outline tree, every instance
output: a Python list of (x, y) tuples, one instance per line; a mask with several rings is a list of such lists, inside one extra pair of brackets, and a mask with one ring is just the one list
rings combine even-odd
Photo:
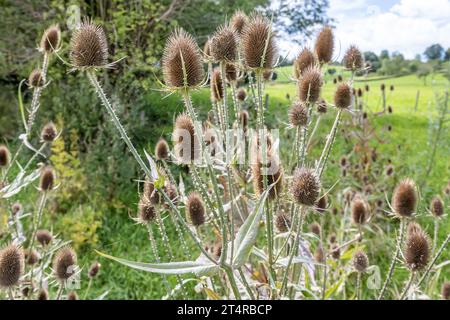
[(390, 59), (390, 55), (388, 50), (384, 49), (386, 50), (382, 50), (379, 57), (380, 60), (389, 59)]
[(445, 53), (444, 60), (445, 61), (450, 61), (450, 48), (448, 48)]
[(364, 53), (364, 57), (366, 62), (370, 62), (371, 68), (369, 71), (370, 72), (375, 72), (379, 69), (381, 68), (381, 64), (380, 60), (377, 55), (373, 52), (369, 51), (365, 52)]
[(424, 82), (425, 86), (426, 84), (426, 80), (428, 76), (429, 76), (432, 71), (432, 67), (429, 65), (424, 63), (420, 65), (416, 74), (419, 79), (423, 78)]
[(428, 60), (441, 60), (444, 54), (444, 48), (439, 44), (433, 44), (426, 49), (424, 53)]

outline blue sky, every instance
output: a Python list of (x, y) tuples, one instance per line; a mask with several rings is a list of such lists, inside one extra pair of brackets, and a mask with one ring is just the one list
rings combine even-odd
[[(450, 47), (450, 0), (387, 0), (383, 1), (367, 0), (330, 0), (329, 16), (335, 19), (336, 53), (336, 59), (341, 59), (344, 51), (350, 44), (356, 44), (362, 51), (373, 51), (378, 54), (382, 49), (387, 49), (391, 52), (398, 51), (404, 54), (408, 58), (414, 58), (416, 54), (421, 54), (427, 46), (438, 42), (446, 48)], [(279, 43), (283, 55), (295, 56), (300, 47), (292, 45), (291, 41), (286, 40)], [(303, 46), (311, 46), (312, 42), (303, 44)]]

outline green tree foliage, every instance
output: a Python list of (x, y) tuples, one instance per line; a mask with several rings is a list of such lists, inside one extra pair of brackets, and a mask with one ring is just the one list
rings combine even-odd
[(439, 60), (443, 58), (444, 56), (444, 48), (439, 44), (433, 44), (426, 49), (424, 53), (428, 60)]
[(370, 63), (371, 67), (369, 72), (376, 72), (381, 68), (381, 64), (380, 60), (377, 55), (373, 52), (369, 51), (365, 52), (364, 53), (364, 57), (365, 61)]

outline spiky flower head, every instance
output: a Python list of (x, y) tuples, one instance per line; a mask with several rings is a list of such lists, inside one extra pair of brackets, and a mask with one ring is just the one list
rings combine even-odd
[(78, 296), (76, 292), (74, 291), (70, 291), (67, 295), (67, 300), (78, 300)]
[(203, 50), (203, 54), (205, 55), (205, 59), (209, 59), (211, 55), (210, 39), (209, 39), (205, 42)]
[(312, 233), (318, 236), (319, 238), (321, 235), (321, 226), (316, 222), (314, 222), (310, 224), (309, 228), (311, 232)]
[(77, 68), (84, 69), (105, 67), (108, 63), (108, 45), (105, 33), (102, 27), (88, 20), (86, 20), (80, 24), (80, 25), (73, 33), (70, 44), (71, 49), (70, 52), (70, 59), (72, 64)]
[(23, 209), (22, 205), (20, 204), (22, 203), (17, 202), (15, 203), (11, 206), (11, 208), (12, 214), (15, 215), (19, 214)]
[(412, 179), (405, 179), (398, 184), (394, 191), (392, 202), (392, 206), (395, 213), (401, 217), (411, 217), (413, 213), (414, 213), (416, 209), (417, 199), (417, 189), (415, 184)]
[(186, 114), (180, 114), (177, 118), (175, 122), (175, 127), (172, 136), (173, 141), (175, 145), (174, 150), (175, 155), (177, 159), (180, 163), (191, 163), (200, 157), (200, 145), (199, 140), (195, 132), (194, 124), (191, 118)]
[(418, 223), (414, 222), (410, 222), (407, 227), (407, 236), (409, 236), (413, 234), (414, 233), (421, 232), (423, 231), (421, 227)]
[(300, 126), (302, 127), (307, 125), (308, 123), (308, 110), (304, 103), (303, 103), (299, 101), (294, 102), (294, 103), (289, 110), (289, 123), (293, 126), (295, 127)]
[(237, 59), (238, 45), (237, 36), (235, 32), (229, 25), (226, 24), (219, 27), (213, 35), (210, 40), (210, 45), (211, 55), (215, 61), (220, 62), (233, 62)]
[(428, 235), (422, 230), (420, 230), (415, 232), (408, 234), (404, 250), (404, 255), (407, 267), (413, 271), (419, 271), (425, 268), (428, 263), (430, 256), (430, 244)]
[(38, 69), (33, 69), (28, 78), (28, 86), (31, 88), (39, 88), (44, 86), (45, 82), (45, 80), (41, 69), (37, 68)]
[(263, 80), (267, 82), (268, 81), (272, 80), (273, 74), (272, 70), (268, 69), (263, 71)]
[(271, 69), (275, 64), (277, 57), (277, 48), (270, 20), (258, 14), (254, 14), (249, 20), (242, 31), (241, 39), (242, 57), (245, 65), (251, 69)]
[(161, 201), (161, 196), (159, 192), (158, 193), (154, 186), (154, 182), (147, 178), (144, 183), (144, 187), (143, 196), (153, 205), (159, 204)]
[(363, 68), (364, 66), (364, 58), (361, 52), (356, 46), (352, 45), (351, 45), (346, 52), (344, 56), (343, 63), (345, 67), (346, 68), (353, 71), (359, 70)]
[(60, 281), (64, 281), (68, 279), (76, 273), (77, 256), (74, 250), (69, 246), (59, 249), (56, 254), (53, 261), (53, 268), (56, 278)]
[(239, 35), (241, 35), (244, 28), (248, 21), (248, 17), (247, 16), (243, 11), (239, 10), (237, 10), (233, 15), (230, 20), (230, 24), (233, 30)]
[(436, 217), (441, 217), (444, 213), (444, 204), (442, 200), (439, 196), (436, 196), (432, 199), (430, 207), (432, 214)]
[(37, 296), (37, 300), (49, 300), (49, 296), (48, 292), (45, 288), (41, 288), (43, 289), (40, 289)]
[(322, 85), (323, 85), (322, 74), (318, 68), (314, 67), (305, 70), (302, 77), (298, 83), (299, 98), (301, 102), (314, 103), (319, 99)]
[(310, 49), (304, 47), (295, 60), (294, 63), (294, 75), (296, 79), (300, 79), (304, 71), (315, 66), (317, 62), (317, 59), (315, 55)]
[(45, 142), (50, 143), (54, 141), (58, 134), (56, 127), (53, 122), (48, 122), (43, 128), (41, 134), (41, 140)]
[(266, 164), (262, 164), (262, 157), (260, 153), (257, 157), (257, 161), (251, 166), (253, 177), (253, 181), (255, 193), (259, 196), (265, 191), (264, 184), (265, 175), (266, 175), (267, 187), (273, 185), (270, 189), (268, 196), (268, 200), (273, 200), (278, 197), (281, 193), (283, 188), (283, 169), (280, 162), (278, 158), (273, 155), (268, 154), (267, 159), (268, 160)]
[(321, 114), (325, 114), (327, 111), (327, 102), (322, 98), (320, 99), (319, 100), (317, 104), (317, 112)]
[(220, 70), (216, 68), (216, 69), (213, 70), (211, 77), (210, 85), (211, 87), (211, 94), (213, 101), (218, 102), (222, 101), (224, 96), (224, 88)]
[(327, 195), (325, 194), (319, 198), (315, 206), (315, 210), (320, 213), (324, 213), (328, 206), (328, 202)]
[(233, 82), (237, 81), (238, 74), (238, 70), (236, 66), (234, 64), (228, 63), (227, 62), (225, 71), (226, 75), (226, 78), (229, 83), (233, 83)]
[(338, 260), (340, 259), (341, 253), (340, 247), (336, 244), (332, 244), (330, 250), (331, 255), (333, 259)]
[(320, 182), (318, 177), (315, 172), (311, 169), (306, 168), (302, 167), (303, 168), (297, 168), (294, 173), (291, 188), (291, 192), (294, 199), (298, 204), (309, 206), (314, 206), (319, 197), (320, 187)]
[(324, 263), (325, 261), (325, 256), (324, 251), (322, 247), (323, 246), (318, 246), (314, 254), (314, 260), (318, 263)]
[(43, 246), (47, 246), (53, 239), (53, 237), (51, 233), (47, 230), (37, 230), (36, 235), (36, 240)]
[(163, 52), (162, 63), (162, 67), (165, 84), (172, 88), (181, 88), (185, 87), (189, 88), (198, 86), (202, 83), (204, 76), (204, 72), (201, 54), (199, 47), (193, 37), (188, 33), (181, 29), (177, 29), (172, 34), (167, 41)]
[(41, 191), (45, 192), (50, 191), (53, 189), (55, 181), (55, 174), (53, 168), (49, 166), (47, 166), (42, 169), (40, 177), (40, 182), (39, 187)]
[(203, 201), (198, 193), (194, 192), (193, 192), (189, 194), (189, 195), (186, 202), (186, 208), (187, 214), (192, 224), (193, 225), (197, 227), (205, 223), (205, 207)]
[(93, 262), (88, 271), (88, 276), (89, 278), (93, 278), (97, 276), (101, 267), (101, 265), (98, 261), (94, 261), (96, 262)]
[(9, 288), (14, 286), (18, 284), (19, 280), (22, 275), (24, 271), (24, 254), (22, 248), (21, 248), (14, 244), (11, 244), (0, 250), (0, 287)]
[(61, 33), (60, 29), (58, 25), (52, 25), (44, 31), (44, 33), (41, 39), (40, 45), (40, 49), (42, 52), (51, 53), (59, 48), (60, 43), (61, 39)]
[(444, 283), (443, 283), (441, 291), (442, 299), (445, 300), (450, 300), (450, 282), (446, 282)]
[(37, 263), (40, 259), (40, 255), (39, 254), (36, 250), (32, 249), (33, 250), (27, 249), (24, 250), (24, 254), (25, 262), (29, 265), (33, 265)]
[(369, 265), (369, 263), (367, 255), (362, 251), (356, 251), (353, 256), (352, 260), (352, 264), (355, 270), (360, 273), (364, 273), (367, 269)]
[(0, 145), (0, 167), (5, 167), (9, 165), (10, 161), (10, 153), (8, 148), (4, 145)]
[(162, 138), (160, 138), (156, 145), (155, 150), (156, 159), (159, 160), (167, 160), (169, 157), (169, 146), (166, 140)]
[(156, 215), (156, 209), (147, 197), (143, 196), (140, 200), (138, 206), (138, 212), (137, 221), (142, 224), (147, 224), (155, 219)]
[(318, 59), (321, 64), (329, 63), (332, 59), (334, 46), (334, 36), (331, 27), (324, 27), (319, 34), (316, 40), (315, 48), (316, 54)]
[(335, 106), (338, 108), (343, 109), (347, 109), (351, 107), (352, 103), (352, 91), (351, 86), (347, 83), (342, 83), (337, 87), (334, 98)]
[(285, 232), (289, 231), (289, 230), (291, 227), (291, 220), (289, 216), (284, 212), (281, 212), (277, 214), (275, 218), (275, 225), (278, 231), (282, 233)]
[(240, 88), (237, 93), (237, 97), (240, 102), (241, 102), (245, 101), (247, 94), (245, 89), (244, 88)]
[(357, 196), (353, 199), (351, 207), (352, 220), (354, 224), (360, 225), (365, 224), (367, 220), (369, 215), (368, 208), (368, 206), (365, 200), (358, 196)]

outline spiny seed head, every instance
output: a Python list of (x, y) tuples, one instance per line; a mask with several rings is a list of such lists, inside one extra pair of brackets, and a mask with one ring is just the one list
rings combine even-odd
[(22, 275), (24, 271), (24, 254), (22, 249), (14, 244), (11, 244), (0, 250), (0, 287), (9, 288), (14, 286), (18, 284), (19, 280)]
[(341, 83), (337, 88), (334, 98), (335, 104), (336, 107), (342, 109), (346, 109), (350, 107), (352, 103), (352, 90), (349, 84), (347, 83)]
[(364, 58), (361, 52), (356, 46), (352, 45), (351, 45), (344, 55), (343, 63), (346, 68), (353, 71), (359, 70), (363, 68), (364, 66)]
[(177, 29), (172, 34), (167, 41), (163, 52), (162, 63), (163, 74), (165, 83), (167, 85), (174, 88), (189, 87), (196, 87), (202, 82), (204, 75), (204, 70), (200, 50), (196, 42), (193, 37), (182, 29)]
[(411, 217), (414, 212), (415, 212), (417, 200), (417, 189), (415, 184), (413, 180), (409, 179), (405, 179), (398, 184), (394, 191), (392, 202), (392, 206), (396, 214), (402, 217)]
[(294, 63), (294, 75), (296, 79), (300, 79), (304, 71), (315, 66), (316, 64), (317, 59), (315, 55), (310, 49), (304, 47), (295, 60)]
[(385, 91), (386, 86), (383, 82), (380, 86), (380, 90), (383, 91)]
[(49, 244), (50, 244), (53, 239), (53, 237), (51, 233), (47, 230), (37, 230), (36, 235), (36, 239), (42, 246), (46, 246)]
[(53, 168), (49, 166), (47, 166), (42, 169), (40, 177), (40, 183), (39, 187), (41, 191), (46, 192), (46, 191), (50, 191), (53, 189), (55, 180), (55, 176)]
[(268, 70), (264, 70), (263, 75), (263, 80), (267, 82), (268, 81), (272, 80), (273, 73), (269, 68)]
[(29, 265), (33, 265), (37, 263), (40, 259), (40, 257), (37, 251), (33, 249), (30, 252), (30, 249), (26, 249), (25, 251), (24, 249), (24, 254), (25, 262)]
[(44, 31), (44, 33), (41, 39), (40, 46), (40, 50), (44, 52), (51, 53), (59, 48), (61, 37), (61, 33), (60, 29), (58, 25), (52, 25)]
[(436, 196), (432, 199), (430, 207), (432, 214), (436, 217), (441, 217), (444, 213), (444, 205), (442, 199), (438, 196)]
[(169, 158), (169, 146), (166, 140), (162, 138), (160, 138), (156, 145), (155, 150), (156, 159), (159, 160), (165, 160)]
[(293, 126), (295, 127), (300, 126), (302, 127), (307, 125), (308, 123), (308, 110), (304, 103), (298, 101), (294, 102), (294, 103), (289, 110), (289, 123)]
[(237, 81), (238, 71), (235, 65), (230, 63), (227, 63), (226, 66), (226, 78), (229, 83)]
[(0, 145), (0, 167), (5, 167), (9, 165), (10, 161), (10, 153), (8, 148), (4, 145)]
[(319, 99), (322, 85), (323, 85), (322, 74), (317, 67), (313, 67), (305, 70), (302, 77), (298, 83), (299, 89), (299, 98), (301, 102), (315, 103)]
[(367, 83), (365, 86), (365, 91), (368, 92), (370, 91), (370, 87)]
[(441, 291), (443, 301), (444, 300), (450, 300), (450, 282), (446, 282), (444, 283), (443, 283)]
[(205, 42), (203, 52), (204, 54), (206, 59), (208, 59), (211, 55), (210, 39), (209, 39)]
[(317, 263), (324, 263), (325, 261), (325, 255), (322, 247), (320, 246), (318, 246), (314, 254), (314, 258)]
[(220, 71), (219, 69), (216, 69), (212, 72), (210, 84), (211, 86), (211, 93), (212, 97), (215, 102), (221, 102), (224, 96), (224, 88)]
[[(177, 190), (175, 186), (171, 183), (167, 183), (164, 187), (164, 190), (174, 205), (176, 205), (177, 204), (178, 196)], [(165, 205), (169, 206), (170, 205), (166, 203)]]
[(336, 260), (340, 259), (341, 253), (339, 246), (337, 244), (333, 244), (331, 247), (331, 256)]
[(362, 251), (358, 251), (353, 255), (352, 262), (353, 266), (356, 271), (360, 273), (364, 273), (367, 270), (369, 263), (367, 255)]
[(56, 127), (53, 122), (50, 122), (46, 124), (42, 130), (41, 135), (41, 140), (45, 142), (50, 143), (54, 141), (58, 133)]
[(247, 94), (245, 89), (244, 88), (240, 88), (237, 93), (237, 96), (238, 100), (242, 102), (245, 101)]
[(421, 232), (423, 231), (421, 227), (418, 223), (414, 222), (410, 222), (408, 225), (407, 230), (407, 235), (409, 236), (413, 234), (414, 233)]
[(28, 84), (30, 88), (39, 88), (44, 86), (45, 82), (45, 80), (42, 72), (41, 69), (33, 69), (28, 78)]
[(161, 196), (154, 187), (154, 183), (147, 178), (144, 183), (144, 189), (143, 196), (153, 205), (159, 204), (161, 201)]
[(14, 215), (15, 215), (19, 214), (22, 210), (23, 209), (22, 206), (19, 202), (14, 203), (11, 207), (11, 210), (13, 214)]
[(211, 55), (215, 61), (222, 62), (226, 61), (231, 62), (235, 61), (237, 57), (238, 45), (237, 36), (234, 30), (228, 25), (222, 25), (216, 31), (211, 38), (210, 43), (211, 51)]
[(334, 45), (334, 38), (332, 30), (330, 27), (324, 27), (319, 34), (316, 40), (315, 49), (318, 59), (321, 64), (328, 63), (332, 60)]
[(281, 212), (275, 216), (275, 225), (277, 229), (280, 233), (287, 232), (291, 227), (291, 220), (287, 214), (283, 212)]
[(246, 129), (248, 125), (249, 114), (248, 113), (246, 110), (243, 110), (239, 112), (239, 119), (240, 123), (244, 129)]
[(319, 198), (316, 204), (315, 209), (317, 212), (322, 213), (326, 210), (328, 206), (328, 202), (327, 195), (325, 194)]
[(394, 91), (394, 85), (390, 85), (390, 91)]
[(268, 196), (268, 200), (273, 200), (281, 194), (283, 187), (283, 169), (278, 159), (274, 156), (269, 154), (267, 157), (267, 164), (263, 165), (261, 159), (262, 159), (261, 155), (257, 155), (257, 161), (252, 166), (253, 181), (255, 192), (259, 197), (265, 190), (264, 187), (264, 174), (266, 174), (267, 184), (268, 187), (274, 184), (270, 189)]
[(413, 271), (418, 271), (424, 269), (428, 263), (430, 256), (430, 244), (428, 235), (423, 231), (421, 230), (416, 232), (409, 234), (408, 235), (405, 246), (404, 251), (405, 260), (408, 268)]
[(385, 173), (388, 176), (392, 176), (394, 172), (394, 168), (392, 164), (390, 164), (386, 166)]
[(277, 48), (272, 30), (271, 22), (266, 18), (261, 15), (257, 14), (251, 17), (242, 31), (241, 39), (242, 55), (244, 63), (248, 68), (255, 69), (263, 68), (264, 69), (269, 69), (273, 67), (277, 57)]
[(72, 291), (68, 293), (67, 296), (67, 300), (78, 300), (78, 296), (76, 292), (74, 291)]
[(316, 222), (315, 222), (311, 224), (310, 225), (309, 227), (311, 232), (320, 237), (321, 233), (321, 226)]
[(367, 220), (369, 215), (368, 210), (368, 206), (366, 202), (362, 199), (359, 197), (355, 197), (353, 201), (351, 206), (352, 220), (354, 224), (360, 225), (365, 224)]
[(247, 16), (243, 11), (239, 10), (233, 14), (233, 15), (230, 20), (230, 24), (233, 30), (239, 35), (241, 35), (244, 28), (248, 21), (248, 17)]
[(174, 150), (175, 155), (180, 163), (191, 163), (199, 157), (200, 149), (200, 145), (199, 140), (195, 133), (194, 124), (191, 118), (186, 114), (182, 114), (177, 117), (175, 123), (175, 127), (172, 136), (173, 141), (175, 145)]
[(322, 98), (320, 99), (319, 100), (317, 104), (317, 112), (322, 113), (320, 114), (325, 114), (327, 111), (327, 102)]
[(89, 278), (93, 278), (97, 276), (100, 269), (101, 265), (98, 261), (95, 261), (90, 267), (88, 272), (88, 276)]
[(70, 54), (70, 59), (73, 65), (77, 68), (85, 69), (86, 68), (93, 68), (104, 67), (108, 62), (108, 46), (105, 33), (102, 27), (90, 21), (83, 21), (80, 25), (73, 33), (70, 44), (71, 49)]
[(186, 206), (187, 213), (189, 217), (192, 224), (193, 225), (197, 227), (205, 223), (205, 207), (203, 201), (198, 193), (194, 192), (193, 192), (191, 193), (190, 193), (187, 199)]
[(291, 188), (291, 192), (295, 201), (299, 204), (310, 206), (314, 206), (319, 197), (320, 187), (320, 182), (318, 177), (312, 169), (304, 168), (297, 168), (294, 173)]
[(156, 211), (154, 207), (150, 201), (144, 196), (140, 199), (138, 206), (138, 215), (137, 220), (142, 224), (147, 224), (152, 221), (153, 221), (156, 215)]
[(77, 262), (77, 256), (74, 250), (69, 246), (67, 246), (60, 249), (56, 254), (53, 261), (53, 268), (56, 278), (60, 281), (64, 281), (68, 279), (75, 274), (76, 270), (75, 269)]
[(337, 238), (336, 234), (332, 234), (330, 235), (328, 240), (330, 244), (334, 244), (336, 242)]
[(363, 96), (363, 92), (361, 88), (358, 88), (357, 93), (358, 97), (362, 98), (361, 97)]
[(43, 288), (41, 289), (40, 289), (37, 296), (37, 300), (49, 300), (49, 295), (47, 290)]

